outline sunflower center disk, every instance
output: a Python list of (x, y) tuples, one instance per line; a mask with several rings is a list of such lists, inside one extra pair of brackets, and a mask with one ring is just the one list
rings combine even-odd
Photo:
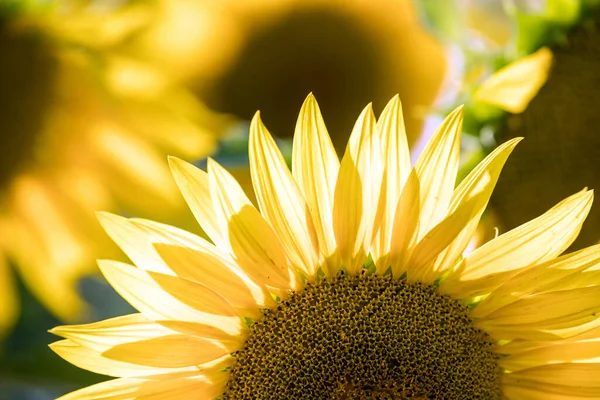
[(498, 355), (493, 352), (494, 342), (483, 332), (473, 327), (466, 306), (437, 292), (430, 286), (374, 275), (348, 276), (341, 274), (334, 278), (307, 285), (303, 291), (293, 294), (275, 309), (266, 311), (263, 319), (253, 324), (245, 348), (237, 353), (224, 399), (390, 399), (421, 398), (433, 399), (500, 398)]
[(31, 159), (34, 146), (43, 126), (47, 119), (46, 110), (51, 99), (54, 88), (57, 62), (48, 51), (48, 46), (41, 38), (12, 25), (0, 17), (0, 86), (3, 92), (0, 98), (0, 119), (2, 126), (0, 133), (0, 189), (1, 191), (23, 164)]

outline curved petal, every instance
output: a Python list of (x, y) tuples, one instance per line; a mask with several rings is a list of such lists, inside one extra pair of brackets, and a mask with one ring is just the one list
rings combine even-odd
[(537, 264), (554, 258), (566, 250), (576, 237), (592, 205), (593, 191), (582, 191), (564, 200), (543, 215), (494, 239), (477, 249), (461, 262), (454, 273), (449, 276), (439, 287), (448, 294), (465, 297), (471, 297), (490, 292), (519, 270), (527, 266)]
[(136, 266), (145, 270), (166, 273), (170, 273), (171, 271), (154, 249), (151, 242), (143, 231), (138, 228), (127, 218), (106, 212), (97, 212), (97, 218), (104, 229), (111, 238), (123, 251)]
[(202, 284), (210, 288), (222, 296), (235, 307), (247, 310), (254, 310), (253, 317), (258, 316), (258, 305), (249, 286), (236, 269), (212, 253), (186, 247), (158, 243), (154, 245), (157, 252), (177, 275)]
[(596, 279), (592, 279), (585, 271), (591, 268), (600, 266), (600, 245), (595, 245), (541, 264), (526, 268), (505, 282), (479, 303), (471, 312), (471, 316), (475, 318), (481, 318), (498, 309), (531, 294), (582, 287), (600, 284), (600, 277), (595, 270)]
[(504, 165), (512, 151), (523, 138), (515, 138), (498, 147), (479, 164), (475, 168), (454, 191), (450, 203), (447, 217), (430, 231), (417, 245), (408, 264), (409, 271), (415, 274), (417, 279), (430, 284), (446, 270), (454, 265), (475, 233), (479, 220), (485, 209)]
[(198, 365), (214, 360), (239, 349), (242, 345), (240, 341), (230, 340), (217, 340), (178, 333), (152, 321), (140, 314), (132, 314), (89, 324), (57, 327), (49, 332), (69, 339), (73, 343), (98, 353), (94, 361), (101, 361), (105, 358), (126, 363), (161, 368), (177, 368)]
[(281, 289), (293, 289), (293, 283), (287, 259), (282, 245), (274, 231), (250, 202), (240, 186), (230, 174), (214, 160), (208, 159), (208, 171), (213, 203), (221, 224), (228, 227), (228, 239), (233, 253), (244, 270), (259, 283)]
[(160, 368), (113, 360), (103, 356), (98, 352), (67, 339), (50, 344), (49, 346), (55, 353), (68, 362), (80, 368), (99, 374), (115, 377), (139, 377), (166, 374), (174, 372), (198, 372), (197, 366), (182, 368)]
[(549, 397), (544, 397), (540, 396), (539, 399), (551, 398), (551, 394), (576, 397), (577, 396), (592, 398), (600, 396), (600, 363), (562, 363), (541, 366), (527, 369), (504, 375), (502, 381), (503, 385), (507, 385), (526, 388), (533, 390), (537, 389), (540, 393), (544, 393)]
[(174, 178), (185, 200), (196, 219), (208, 236), (218, 247), (228, 251), (229, 247), (226, 239), (226, 232), (222, 231), (222, 226), (216, 217), (210, 193), (208, 174), (204, 171), (186, 162), (175, 157), (169, 157), (169, 164)]
[[(415, 245), (419, 228), (420, 221), (419, 219), (421, 207), (421, 187), (419, 179), (415, 170), (413, 169), (407, 180), (402, 192), (396, 208), (392, 230), (392, 237), (389, 256), (389, 263), (392, 269), (393, 276), (398, 277), (402, 276), (407, 270), (407, 264)], [(378, 270), (386, 270), (388, 265), (382, 265), (380, 260), (380, 265), (377, 266)]]
[(53, 328), (49, 332), (72, 341), (100, 353), (116, 345), (131, 341), (139, 340), (173, 334), (173, 331), (150, 320), (142, 314), (136, 313), (117, 317), (91, 323), (78, 325), (66, 325)]
[(379, 272), (383, 273), (391, 263), (389, 255), (391, 246), (394, 215), (404, 186), (412, 169), (400, 99), (397, 94), (388, 103), (377, 122), (376, 133), (381, 139), (383, 156), (383, 173), (378, 206), (381, 224), (372, 246), (371, 251), (374, 260)]
[(600, 391), (596, 388), (583, 388), (565, 385), (545, 384), (540, 384), (536, 382), (522, 381), (514, 383), (509, 380), (505, 380), (502, 385), (502, 389), (503, 399), (512, 400), (588, 400), (597, 398)]
[(459, 141), (462, 122), (462, 107), (458, 107), (446, 118), (427, 145), (410, 174), (403, 188), (396, 208), (392, 230), (392, 243), (390, 249), (390, 257), (393, 275), (400, 276), (408, 269), (407, 263), (415, 246), (430, 230), (447, 216), (448, 208), (455, 182), (458, 167), (459, 149)]
[[(200, 237), (183, 230), (167, 225), (143, 219), (130, 219), (131, 223), (140, 228), (149, 236), (153, 246), (152, 252), (156, 251), (172, 272), (181, 277), (204, 284), (210, 287), (214, 285), (223, 286), (215, 280), (210, 280), (214, 273), (219, 273), (229, 275), (233, 273), (239, 277), (251, 293), (255, 303), (263, 306), (272, 304), (272, 298), (265, 287), (254, 282), (240, 266), (235, 263), (230, 254), (225, 253), (211, 243)], [(179, 248), (187, 248), (203, 258), (214, 269), (207, 273), (205, 264), (193, 265), (184, 262), (185, 258), (180, 264), (164, 259), (169, 255), (162, 254), (157, 245), (167, 245)], [(249, 307), (248, 298), (241, 295), (232, 301), (249, 312), (253, 307)], [(237, 278), (231, 277), (225, 280), (229, 282)], [(225, 269), (217, 269), (219, 265)]]
[[(303, 104), (297, 122), (293, 142), (292, 167), (292, 174), (304, 196), (311, 212), (316, 233), (319, 240), (319, 247), (323, 257), (320, 261), (327, 272), (332, 274), (337, 266), (335, 260), (330, 263), (326, 262), (330, 258), (335, 258), (336, 246), (332, 223), (333, 208), (335, 187), (339, 169), (339, 161), (325, 125), (317, 103), (313, 95), (309, 94)], [(330, 268), (326, 267), (331, 264)]]
[(446, 118), (426, 146), (414, 167), (420, 183), (420, 221), (417, 239), (420, 240), (431, 228), (437, 224), (446, 216), (454, 188), (458, 168), (460, 144), (460, 137), (462, 125), (463, 110), (460, 106)]
[(275, 142), (261, 120), (258, 112), (251, 122), (249, 141), (249, 152), (251, 175), (261, 213), (277, 233), (286, 251), (286, 255), (294, 267), (311, 279), (316, 274), (319, 260), (318, 242), (311, 214), (301, 192), (296, 184), (288, 167)]
[(122, 378), (100, 383), (68, 394), (59, 398), (58, 400), (174, 400), (179, 400), (183, 398), (192, 398), (198, 400), (210, 400), (219, 395), (223, 392), (228, 374), (222, 373), (209, 378), (201, 373), (181, 373), (161, 375), (150, 379), (134, 378)]
[(546, 365), (561, 363), (571, 363), (584, 362), (590, 360), (600, 361), (600, 341), (582, 342), (569, 342), (557, 344), (551, 344), (524, 352), (506, 357), (500, 358), (500, 365), (506, 369), (514, 372), (523, 369)]
[[(124, 299), (141, 312), (153, 320), (168, 320), (190, 322), (213, 328), (206, 330), (212, 334), (206, 337), (243, 340), (245, 328), (237, 314), (225, 300), (212, 291), (202, 285), (168, 275), (147, 272), (128, 265), (114, 261), (99, 260), (98, 264), (107, 280)], [(202, 332), (201, 337), (208, 333)]]
[(101, 353), (105, 357), (114, 360), (148, 366), (163, 368), (178, 368), (198, 365), (215, 360), (240, 349), (242, 345), (227, 347), (217, 341), (188, 335), (175, 334), (126, 342), (114, 346)]
[(490, 327), (496, 325), (518, 325), (528, 329), (527, 324), (535, 324), (538, 329), (559, 329), (583, 324), (595, 320), (600, 312), (600, 286), (590, 287), (544, 293), (534, 295), (518, 300), (495, 311), (476, 321), (477, 326)]
[[(180, 229), (167, 225), (141, 219), (129, 219), (107, 213), (99, 213), (98, 217), (105, 229), (113, 239), (137, 266), (145, 270), (179, 276), (186, 279), (201, 283), (209, 287), (217, 286), (223, 288), (223, 282), (232, 285), (235, 280), (238, 284), (231, 287), (237, 290), (236, 296), (230, 296), (234, 303), (250, 312), (256, 308), (256, 303), (265, 304), (271, 299), (265, 288), (260, 288), (224, 253), (205, 239)], [(182, 251), (175, 254), (167, 247), (164, 255), (159, 252), (158, 245), (169, 246)], [(194, 262), (199, 263), (191, 266), (189, 257), (192, 253), (196, 255)], [(250, 290), (252, 297), (244, 296)], [(224, 275), (230, 276), (223, 281)]]
[(356, 122), (340, 167), (334, 195), (333, 216), (333, 228), (339, 253), (343, 264), (351, 274), (356, 273), (366, 260), (373, 236), (376, 210), (381, 177), (381, 157), (378, 137), (375, 134), (375, 118), (370, 104), (363, 111)]

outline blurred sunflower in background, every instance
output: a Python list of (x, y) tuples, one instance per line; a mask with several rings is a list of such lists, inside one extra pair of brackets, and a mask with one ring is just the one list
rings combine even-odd
[(599, 332), (600, 320), (600, 246), (561, 256), (576, 237), (592, 204), (593, 192), (585, 189), (565, 199), (539, 217), (488, 242), (462, 258), (508, 157), (521, 139), (513, 139), (496, 148), (455, 188), (459, 162), (462, 109), (453, 110), (434, 134), (412, 168), (399, 98), (393, 98), (377, 120), (370, 104), (361, 112), (340, 162), (314, 97), (309, 95), (301, 110), (294, 136), (291, 171), (258, 113), (251, 123), (249, 140), (251, 171), (258, 207), (251, 203), (234, 177), (217, 162), (209, 158), (207, 172), (175, 158), (170, 159), (171, 169), (185, 199), (212, 242), (171, 226), (136, 218), (129, 219), (106, 213), (100, 216), (101, 224), (136, 266), (102, 259), (98, 264), (108, 281), (139, 312), (90, 324), (58, 327), (51, 331), (65, 339), (50, 345), (62, 358), (84, 369), (119, 378), (66, 394), (61, 400), (90, 399), (326, 399), (420, 398), (439, 399), (537, 399), (596, 398), (600, 395)]
[(58, 318), (68, 320), (82, 316), (86, 306), (78, 294), (76, 286), (79, 277), (95, 270), (94, 260), (99, 253), (107, 254), (112, 247), (98, 225), (93, 211), (100, 209), (127, 210), (163, 217), (174, 213), (182, 202), (164, 164), (165, 154), (177, 154), (188, 159), (202, 158), (214, 150), (217, 133), (222, 129), (223, 119), (209, 112), (189, 93), (179, 88), (165, 75), (122, 51), (123, 44), (150, 23), (156, 14), (151, 3), (132, 3), (72, 1), (2, 1), (0, 5), (0, 184), (0, 336), (13, 325), (19, 313), (13, 266), (29, 290)]
[(375, 108), (380, 110), (391, 96), (399, 92), (405, 104), (407, 131), (410, 145), (415, 143), (423, 127), (423, 123), (440, 88), (445, 72), (445, 55), (441, 46), (419, 23), (413, 4), (410, 0), (342, 1), (320, 0), (293, 0), (263, 1), (229, 0), (214, 2), (190, 0), (162, 0), (162, 19), (129, 44), (129, 51), (173, 73), (213, 109), (232, 114), (249, 121), (256, 109), (261, 109), (274, 134), (280, 138), (291, 138), (296, 112), (307, 93), (312, 92), (319, 97), (336, 150), (343, 151), (354, 122), (347, 116), (359, 112), (365, 103), (373, 101)]

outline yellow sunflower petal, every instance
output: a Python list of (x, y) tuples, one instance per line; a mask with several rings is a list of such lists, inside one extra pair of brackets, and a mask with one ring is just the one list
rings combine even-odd
[(446, 118), (426, 146), (414, 167), (420, 182), (420, 219), (418, 239), (422, 238), (428, 231), (446, 216), (454, 188), (458, 169), (460, 136), (461, 132), (463, 114), (462, 107), (458, 107)]
[(550, 345), (561, 345), (571, 343), (590, 341), (597, 341), (600, 336), (600, 318), (591, 324), (583, 324), (587, 325), (587, 329), (581, 331), (571, 336), (552, 343), (542, 341), (538, 342), (529, 340), (515, 340), (505, 343), (498, 347), (497, 353), (508, 355), (518, 355), (518, 354), (546, 347)]
[[(178, 276), (204, 284), (209, 287), (224, 286), (215, 281), (223, 279), (231, 284), (238, 279), (229, 275), (233, 273), (243, 281), (245, 288), (236, 298), (231, 300), (239, 306), (245, 308), (246, 312), (252, 312), (252, 309), (245, 307), (250, 304), (242, 293), (249, 289), (252, 294), (255, 304), (263, 305), (272, 304), (272, 298), (265, 287), (256, 283), (231, 259), (230, 255), (221, 251), (215, 246), (204, 239), (188, 232), (171, 226), (147, 220), (134, 218), (130, 220), (132, 224), (142, 229), (151, 236), (150, 240), (153, 244), (154, 249), (165, 262), (168, 268)], [(165, 261), (166, 255), (160, 253), (158, 244), (173, 246), (179, 248), (186, 248), (212, 261), (206, 261), (211, 267), (211, 273), (203, 272), (206, 268), (204, 264), (194, 265), (187, 263), (179, 264)], [(220, 278), (209, 282), (209, 277), (215, 274), (223, 274)], [(221, 271), (216, 265), (222, 265), (225, 270)], [(222, 295), (229, 300), (227, 296), (217, 290)], [(228, 288), (227, 293), (233, 292)], [(228, 275), (231, 278), (223, 278)]]
[[(204, 284), (225, 297), (234, 301), (238, 307), (244, 308), (246, 312), (253, 314), (257, 312), (256, 303), (264, 304), (271, 299), (264, 288), (258, 287), (221, 252), (213, 245), (202, 238), (171, 226), (141, 219), (129, 219), (107, 213), (99, 213), (98, 218), (106, 231), (136, 265), (145, 270), (175, 275)], [(172, 245), (164, 249), (165, 255), (159, 252), (156, 244)], [(172, 249), (182, 249), (182, 253), (173, 252)], [(190, 260), (191, 255), (196, 256)], [(169, 256), (169, 260), (164, 259)]]
[(226, 346), (216, 341), (189, 335), (173, 334), (157, 337), (144, 339), (122, 343), (114, 346), (102, 353), (104, 357), (118, 361), (163, 368), (177, 368), (197, 365), (215, 360), (242, 348), (241, 344), (234, 347)]
[[(183, 303), (203, 312), (216, 315), (233, 316), (239, 315), (224, 298), (208, 287), (180, 277), (153, 272), (147, 272), (137, 269), (133, 270), (138, 272), (138, 276), (142, 276), (146, 275), (153, 279), (161, 288)], [(132, 273), (131, 269), (126, 272)]]
[(184, 398), (191, 398), (199, 400), (210, 400), (222, 393), (228, 375), (224, 373), (220, 375), (214, 374), (217, 378), (209, 378), (198, 373), (179, 373), (162, 375), (151, 379), (133, 378), (122, 378), (100, 383), (68, 394), (59, 398), (58, 400), (177, 400)]
[(407, 263), (407, 278), (412, 281), (416, 280), (430, 284), (439, 276), (432, 268), (433, 262), (437, 256), (453, 242), (473, 217), (475, 215), (482, 212), (481, 204), (486, 203), (490, 195), (482, 192), (473, 195), (473, 196), (459, 205), (459, 207), (438, 224), (431, 229), (419, 242), (413, 250)]
[(335, 187), (339, 169), (339, 161), (326, 128), (320, 110), (314, 97), (311, 93), (304, 102), (297, 121), (293, 142), (292, 167), (292, 173), (305, 198), (311, 213), (316, 233), (319, 240), (319, 248), (324, 257), (321, 261), (325, 270), (329, 273), (334, 273), (333, 269), (337, 268), (335, 261), (328, 263), (326, 259), (334, 257), (336, 250), (335, 236), (333, 231), (332, 220)]
[(154, 250), (151, 242), (141, 229), (136, 227), (131, 221), (126, 218), (109, 213), (101, 212), (96, 214), (100, 223), (104, 229), (111, 238), (123, 251), (135, 265), (146, 270), (165, 273), (169, 273), (170, 271), (158, 254)]
[(600, 341), (586, 342), (580, 341), (578, 342), (569, 342), (557, 344), (551, 344), (524, 352), (506, 357), (500, 358), (500, 365), (504, 368), (510, 371), (516, 371), (528, 368), (551, 364), (562, 363), (569, 363), (582, 362), (588, 360), (600, 361)]
[[(463, 227), (453, 240), (450, 246), (437, 256), (430, 275), (426, 277), (425, 281), (431, 281), (452, 266), (459, 258), (476, 231), (481, 216), (486, 208), (491, 195), (505, 163), (516, 146), (522, 139), (516, 138), (502, 144), (491, 153), (480, 163), (469, 174), (453, 192), (449, 208), (449, 215), (460, 209), (463, 204), (470, 202), (469, 212), (461, 213), (466, 218), (456, 223)], [(471, 201), (475, 196), (478, 201)]]
[(570, 340), (575, 340), (580, 336), (586, 340), (590, 338), (585, 335), (597, 333), (591, 338), (599, 337), (597, 334), (600, 327), (600, 317), (581, 324), (566, 323), (559, 320), (553, 324), (559, 326), (572, 325), (565, 328), (555, 327), (554, 326), (548, 327), (549, 323), (546, 320), (539, 323), (516, 325), (494, 325), (493, 329), (490, 333), (496, 338), (503, 341), (511, 340), (515, 343), (507, 345), (507, 348), (516, 347), (518, 352), (546, 345), (547, 341)]
[(119, 262), (104, 260), (100, 260), (98, 264), (102, 272), (108, 281), (122, 297), (138, 310), (154, 320), (171, 320), (196, 323), (202, 325), (213, 326), (216, 337), (237, 337), (241, 340), (244, 331), (244, 327), (236, 313), (224, 299), (204, 286), (172, 276), (147, 272)]
[(136, 313), (87, 324), (59, 326), (50, 330), (49, 332), (67, 339), (100, 353), (116, 345), (131, 341), (157, 337), (168, 335), (175, 332), (150, 320), (142, 314)]
[(537, 389), (540, 393), (557, 394), (561, 394), (564, 396), (577, 396), (594, 398), (600, 396), (600, 364), (596, 363), (560, 363), (535, 367), (504, 375), (502, 384), (533, 389)]
[(223, 232), (220, 223), (217, 219), (210, 193), (208, 174), (200, 169), (186, 162), (175, 157), (169, 157), (169, 163), (171, 171), (180, 190), (183, 196), (194, 216), (208, 236), (218, 247), (229, 250), (229, 248), (226, 238), (226, 232)]
[[(139, 376), (159, 374), (185, 370), (178, 367), (192, 366), (218, 358), (239, 346), (239, 342), (231, 341), (210, 341), (204, 338), (179, 334), (153, 321), (149, 320), (142, 314), (133, 314), (88, 324), (56, 327), (49, 332), (69, 339), (55, 344), (58, 348), (52, 347), (62, 357), (72, 361), (86, 369), (114, 376)], [(186, 363), (187, 365), (175, 365), (178, 363)], [(196, 367), (189, 371), (197, 371)], [(146, 361), (144, 357), (151, 358)], [(168, 345), (170, 349), (164, 349)]]
[(143, 234), (147, 236), (152, 243), (162, 243), (175, 245), (213, 252), (223, 257), (227, 254), (219, 249), (213, 244), (201, 237), (179, 228), (169, 225), (145, 219), (137, 218), (131, 218), (127, 220), (134, 226), (142, 230)]
[(175, 372), (191, 372), (198, 371), (198, 367), (174, 368), (160, 368), (113, 360), (103, 356), (98, 352), (67, 339), (49, 344), (51, 349), (66, 361), (80, 368), (99, 374), (115, 377), (136, 377), (157, 375)]
[(406, 271), (408, 261), (416, 243), (446, 216), (454, 187), (458, 167), (459, 147), (459, 140), (462, 121), (462, 106), (448, 116), (436, 132), (424, 150), (410, 174), (400, 196), (395, 212), (390, 251), (391, 264), (394, 275), (399, 276)]
[(523, 112), (531, 101), (546, 82), (552, 63), (552, 52), (547, 48), (543, 48), (528, 56), (524, 57), (501, 69), (493, 75), (485, 82), (481, 86), (475, 95), (477, 100), (494, 105), (506, 111), (516, 114)]
[(577, 388), (576, 393), (569, 387), (558, 385), (551, 385), (541, 386), (537, 384), (529, 384), (528, 387), (520, 386), (506, 385), (503, 389), (503, 399), (512, 400), (588, 400), (595, 397), (590, 397), (590, 394), (594, 396), (594, 391), (578, 389)]
[(381, 177), (379, 140), (375, 132), (375, 118), (370, 104), (363, 111), (356, 122), (343, 158), (342, 159), (334, 194), (333, 217), (333, 227), (338, 250), (343, 264), (350, 273), (356, 273), (366, 259), (372, 238), (374, 227), (374, 220)]
[(476, 308), (472, 310), (471, 317), (480, 318), (531, 293), (540, 293), (548, 291), (571, 289), (574, 284), (580, 283), (580, 287), (600, 284), (600, 276), (593, 280), (583, 272), (591, 267), (600, 265), (600, 244), (580, 250), (523, 270), (504, 283), (478, 304)]
[(253, 118), (250, 129), (249, 146), (250, 169), (258, 203), (262, 214), (271, 225), (284, 245), (288, 259), (295, 268), (311, 278), (316, 274), (319, 258), (319, 252), (317, 238), (311, 213), (277, 145), (261, 121), (259, 113)]
[(440, 286), (446, 293), (469, 297), (475, 296), (489, 292), (507, 279), (507, 274), (515, 274), (519, 269), (551, 259), (559, 255), (573, 242), (581, 228), (582, 224), (590, 209), (593, 198), (593, 191), (582, 191), (564, 200), (543, 215), (500, 236), (477, 249), (461, 262), (456, 273), (450, 275)]
[(66, 326), (54, 328), (50, 332), (68, 339), (76, 344), (98, 353), (96, 362), (105, 358), (117, 361), (161, 368), (177, 368), (196, 365), (214, 360), (239, 349), (241, 345), (240, 341), (224, 339), (215, 340), (188, 334), (181, 334), (153, 321), (149, 320), (141, 314), (134, 314), (126, 316), (114, 318), (90, 324)]
[(217, 212), (220, 221), (228, 230), (228, 239), (233, 253), (237, 258), (238, 262), (248, 274), (260, 283), (277, 288), (288, 289), (293, 288), (293, 282), (285, 253), (282, 245), (274, 231), (247, 198), (242, 189), (232, 176), (226, 170), (213, 160), (208, 159), (208, 172), (214, 208)]
[(383, 154), (383, 175), (378, 207), (379, 212), (377, 217), (381, 222), (379, 229), (371, 250), (372, 255), (379, 272), (384, 272), (391, 263), (389, 253), (391, 246), (393, 223), (397, 205), (404, 186), (411, 171), (411, 163), (400, 99), (397, 94), (386, 106), (379, 119), (376, 126), (377, 135), (381, 138)]
[[(393, 276), (398, 277), (402, 276), (406, 271), (406, 265), (411, 255), (419, 229), (420, 220), (419, 219), (421, 207), (421, 186), (419, 178), (414, 168), (406, 181), (396, 208), (392, 229), (392, 236), (389, 257), (389, 263), (392, 269)], [(386, 270), (388, 266), (383, 264), (380, 259), (380, 265), (377, 266), (378, 270)]]
[(492, 327), (496, 325), (522, 325), (524, 330), (529, 329), (534, 325), (536, 329), (559, 329), (583, 324), (595, 320), (600, 313), (600, 286), (589, 287), (544, 293), (534, 295), (518, 300), (495, 311), (478, 320), (476, 324), (480, 326)]
[[(526, 340), (516, 339), (518, 340), (507, 341), (503, 341), (503, 343), (499, 343), (495, 352), (506, 356), (510, 355), (514, 355), (525, 352), (535, 349), (547, 346), (549, 342), (545, 341), (538, 341)], [(564, 340), (570, 340), (569, 338)]]
[[(271, 298), (264, 288), (260, 288), (245, 274), (223, 253), (205, 239), (171, 226), (141, 219), (129, 219), (106, 213), (99, 213), (98, 217), (106, 231), (136, 265), (145, 270), (174, 275), (206, 285), (245, 310), (247, 316), (254, 315), (257, 311), (256, 304), (266, 304)], [(156, 244), (163, 244), (172, 248), (167, 247), (162, 254)], [(182, 249), (182, 254), (171, 251), (174, 249)], [(195, 259), (189, 260), (193, 253)]]
[(542, 385), (536, 382), (526, 381), (521, 381), (515, 384), (509, 381), (504, 383), (502, 389), (503, 399), (512, 400), (587, 400), (597, 398), (598, 390), (594, 388), (582, 388), (564, 385), (544, 384)]
[(222, 296), (233, 306), (250, 311), (253, 310), (252, 317), (258, 316), (258, 306), (250, 288), (247, 283), (231, 264), (218, 257), (213, 253), (190, 248), (159, 243), (154, 245), (158, 253), (176, 275), (202, 284), (210, 288)]

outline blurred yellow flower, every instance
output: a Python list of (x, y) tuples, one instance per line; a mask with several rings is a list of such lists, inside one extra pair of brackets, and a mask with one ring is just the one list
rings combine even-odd
[(552, 65), (552, 53), (550, 49), (546, 48), (542, 48), (532, 54), (513, 62), (496, 72), (490, 77), (480, 86), (475, 94), (475, 100), (493, 105), (505, 111), (515, 114), (522, 113), (546, 82)]
[(60, 319), (70, 319), (80, 315), (86, 306), (78, 296), (75, 284), (82, 274), (93, 270), (97, 251), (110, 243), (98, 226), (93, 212), (98, 209), (125, 209), (160, 216), (173, 212), (181, 201), (163, 161), (166, 153), (177, 154), (188, 159), (203, 157), (212, 151), (221, 119), (206, 110), (192, 97), (149, 66), (126, 56), (119, 48), (123, 41), (150, 21), (153, 11), (148, 3), (102, 9), (102, 4), (82, 2), (30, 2), (4, 2), (0, 7), (0, 120), (2, 127), (0, 134), (0, 334), (12, 325), (18, 314), (18, 304), (10, 265), (14, 265), (28, 288)]
[(263, 1), (231, 0), (218, 1), (164, 0), (162, 4), (162, 19), (130, 44), (132, 51), (150, 60), (188, 84), (213, 108), (249, 120), (257, 108), (264, 112), (274, 134), (279, 137), (291, 137), (296, 111), (309, 91), (319, 96), (336, 150), (343, 151), (353, 124), (351, 113), (358, 113), (364, 104), (372, 100), (375, 108), (381, 109), (390, 97), (399, 92), (403, 99), (410, 145), (415, 141), (421, 130), (423, 120), (435, 99), (445, 73), (445, 59), (442, 47), (420, 25), (410, 0), (333, 0), (267, 0)]
[(291, 171), (257, 113), (251, 124), (249, 145), (252, 179), (259, 208), (254, 207), (230, 173), (210, 158), (206, 172), (172, 157), (171, 171), (191, 209), (213, 243), (176, 228), (146, 220), (101, 214), (101, 224), (137, 266), (104, 260), (99, 265), (111, 285), (140, 312), (86, 325), (57, 327), (52, 332), (65, 338), (51, 346), (60, 356), (83, 369), (120, 378), (85, 388), (60, 399), (249, 399), (262, 398), (303, 399), (345, 398), (530, 399), (600, 396), (600, 328), (600, 246), (558, 257), (574, 241), (592, 204), (593, 192), (585, 190), (569, 197), (538, 218), (492, 240), (462, 258), (505, 163), (520, 139), (509, 140), (491, 153), (455, 188), (459, 157), (462, 109), (453, 111), (434, 134), (415, 165), (411, 167), (400, 102), (395, 96), (377, 121), (370, 105), (360, 114), (340, 163), (314, 98), (309, 95), (297, 119)]

